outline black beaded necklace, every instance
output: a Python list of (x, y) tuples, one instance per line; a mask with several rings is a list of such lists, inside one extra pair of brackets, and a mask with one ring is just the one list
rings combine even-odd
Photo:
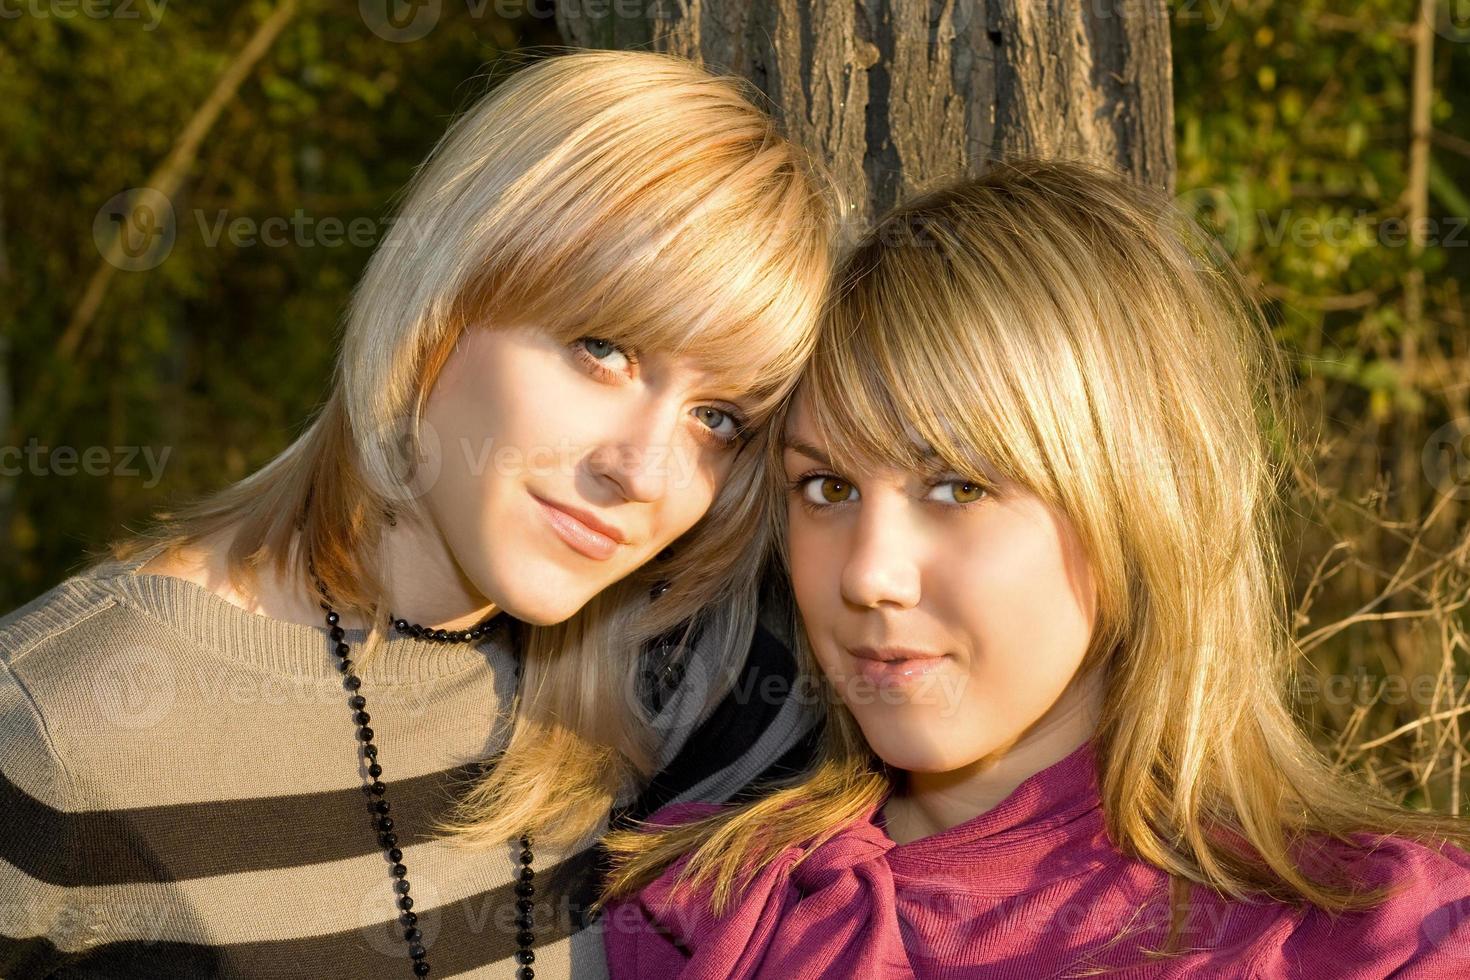
[[(385, 798), (386, 786), (379, 777), (383, 774), (364, 697), (358, 692), (362, 682), (356, 673), (339, 615), (332, 607), (332, 599), (309, 556), (308, 567), (321, 597), (319, 604), (326, 614), (325, 618), (346, 688), (353, 693), (348, 702), (359, 729), (357, 735), (372, 783), (365, 789), (376, 798), (372, 806), (380, 841), (391, 861), (395, 892), (414, 973), (418, 977), (428, 976), (430, 969), (413, 905), (407, 873), (390, 813), (391, 807)], [(519, 876), (515, 886), (517, 917), (517, 980), (534, 980), (534, 872), (530, 835), (522, 833)], [(399, 634), (439, 642), (462, 643), (475, 642), (492, 632), (498, 624), (494, 615), (466, 630), (449, 631), (424, 627), (390, 615), (389, 619)], [(520, 669), (517, 662), (516, 675), (519, 680)]]

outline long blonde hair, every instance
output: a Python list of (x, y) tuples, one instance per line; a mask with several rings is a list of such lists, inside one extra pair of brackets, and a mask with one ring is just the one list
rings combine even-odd
[[(524, 665), (508, 743), (496, 763), (443, 826), (460, 845), (495, 844), (528, 829), (547, 845), (569, 845), (591, 836), (618, 795), (651, 773), (649, 727), (633, 691), (639, 651), (650, 638), (707, 626), (712, 647), (733, 668), (743, 657), (755, 624), (755, 587), (769, 547), (761, 486), (767, 419), (791, 389), (815, 342), (815, 323), (830, 279), (837, 192), (816, 162), (782, 136), (751, 85), (675, 57), (641, 52), (585, 51), (544, 59), (511, 75), (456, 120), (415, 175), (394, 220), (354, 291), (325, 404), (299, 438), (257, 472), (111, 546), (119, 558), (162, 541), (172, 551), (231, 528), (230, 579), (248, 588), (262, 565), (304, 584), (307, 555), (341, 608), (358, 610), (372, 625), (359, 662), (381, 649), (388, 618), (382, 582), (372, 567), (390, 511), (425, 513), (408, 487), (424, 404), (457, 339), (467, 330), (531, 322), (565, 343), (590, 335), (636, 349), (678, 352), (701, 358), (713, 377), (750, 393), (752, 434), (707, 514), (657, 567), (646, 566), (605, 590), (565, 623), (544, 626), (515, 623)], [(661, 577), (678, 584), (652, 604), (649, 589)]]
[[(1169, 873), (1176, 905), (1172, 945), (1191, 881), (1237, 898), (1258, 895), (1335, 910), (1369, 907), (1385, 896), (1359, 887), (1335, 867), (1309, 873), (1295, 849), (1320, 834), (1340, 841), (1359, 831), (1470, 843), (1464, 822), (1401, 808), (1331, 768), (1296, 722), (1288, 696), (1294, 655), (1286, 618), (1287, 587), (1277, 546), (1289, 454), (1296, 439), (1283, 357), (1238, 277), (1164, 197), (1111, 173), (1075, 162), (1018, 161), (931, 191), (891, 211), (844, 257), (815, 354), (800, 385), (838, 472), (862, 472), (865, 465), (920, 469), (926, 465), (907, 424), (955, 471), (978, 476), (993, 467), (1069, 517), (1086, 545), (1099, 591), (1097, 625), (1081, 669), (1105, 671), (1105, 705), (1096, 736), (1102, 804), (1111, 838), (1123, 852)], [(669, 830), (647, 824), (605, 838), (614, 863), (602, 900), (637, 890), (690, 851), (679, 881), (695, 889), (709, 884), (712, 907), (724, 910), (748, 876), (790, 846), (815, 846), (882, 799), (890, 783), (852, 716), (829, 689), (824, 697), (827, 722), (817, 764), (760, 798)], [(768, 493), (781, 494), (779, 446), (772, 441)], [(797, 636), (802, 670), (821, 677), (804, 637)], [(781, 551), (786, 549), (785, 505), (774, 508)]]

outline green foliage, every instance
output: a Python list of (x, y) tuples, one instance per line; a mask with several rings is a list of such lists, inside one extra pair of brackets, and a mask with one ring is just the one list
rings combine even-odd
[[(561, 43), (548, 17), (500, 21), (493, 5), (442, 5), (441, 19), (424, 38), (400, 44), (376, 35), (352, 5), (305, 5), (238, 90), (205, 138), (174, 205), (176, 241), (156, 269), (118, 272), (74, 356), (58, 356), (59, 341), (103, 255), (93, 234), (93, 218), (115, 194), (146, 185), (222, 72), (277, 5), (273, 3), (167, 5), (155, 21), (146, 4), (104, 6), (117, 15), (97, 18), (42, 1), (0, 28), (0, 130), (5, 136), (0, 182), (7, 278), (4, 328), (14, 400), (3, 444), (33, 453), (3, 460), (12, 476), (0, 476), (0, 536), (8, 555), (0, 567), (0, 607), (10, 608), (56, 582), (92, 547), (159, 508), (239, 478), (282, 449), (318, 404), (329, 372), (345, 304), (397, 194), (455, 114), (487, 87), (509, 51)], [(79, 465), (49, 462), (59, 446), (106, 449), (105, 472), (77, 475)], [(140, 453), (141, 446), (165, 460), (161, 480), (152, 480)]]

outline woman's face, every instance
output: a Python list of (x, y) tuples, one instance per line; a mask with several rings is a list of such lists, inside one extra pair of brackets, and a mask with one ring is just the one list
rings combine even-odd
[(1083, 549), (1068, 521), (1028, 491), (1002, 482), (992, 497), (965, 478), (980, 476), (938, 469), (928, 473), (876, 469), (840, 474), (826, 463), (827, 452), (808, 426), (805, 398), (798, 394), (784, 431), (783, 468), (788, 485), (789, 550), (795, 596), (814, 655), (880, 758), (902, 770), (949, 773), (1011, 749), (1026, 735), (1060, 716), (1075, 717), (1067, 704), (1094, 625), (1095, 592)]
[(468, 329), (438, 377), (424, 410), (421, 476), (415, 488), (467, 580), (487, 599), (519, 619), (542, 625), (568, 619), (598, 592), (632, 572), (695, 524), (706, 512), (730, 471), (746, 413), (739, 391), (712, 389), (698, 365), (655, 352), (629, 352), (589, 337), (565, 346), (536, 328)]

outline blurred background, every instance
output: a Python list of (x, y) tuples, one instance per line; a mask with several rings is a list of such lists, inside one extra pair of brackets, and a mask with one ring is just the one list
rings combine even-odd
[[(348, 293), (390, 218), (394, 197), (455, 115), (506, 72), (567, 42), (548, 3), (442, 3), (432, 29), (410, 39), (380, 28), (364, 3), (152, 2), (145, 0), (0, 0), (0, 610), (10, 610), (59, 582), (107, 540), (156, 510), (245, 476), (289, 443), (322, 398)], [(1289, 603), (1302, 656), (1301, 716), (1333, 758), (1417, 807), (1467, 813), (1470, 707), (1470, 341), (1466, 294), (1470, 241), (1470, 0), (1269, 3), (1256, 0), (1170, 1), (1175, 195), (1219, 237), (1265, 298), (1277, 334), (1292, 356), (1312, 462), (1295, 476), (1285, 553), (1295, 576)], [(116, 241), (119, 222), (159, 221), (167, 222)]]

